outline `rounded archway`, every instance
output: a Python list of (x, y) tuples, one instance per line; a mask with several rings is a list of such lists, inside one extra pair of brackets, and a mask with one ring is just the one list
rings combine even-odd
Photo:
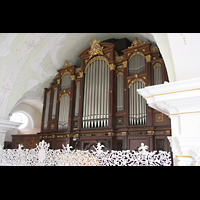
[(27, 113), (23, 112), (22, 112), (18, 111), (20, 112), (15, 112), (10, 115), (10, 121), (17, 122), (18, 122), (22, 123), (23, 124), (19, 126), (18, 129), (33, 128), (33, 121), (31, 117)]

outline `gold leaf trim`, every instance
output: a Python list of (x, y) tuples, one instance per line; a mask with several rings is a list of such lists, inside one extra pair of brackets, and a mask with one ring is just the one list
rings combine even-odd
[(132, 54), (131, 55), (129, 58), (129, 63), (130, 61), (133, 56), (140, 55), (144, 57), (145, 59), (145, 56), (142, 52), (138, 51), (137, 51)]
[(123, 72), (121, 72), (121, 71), (117, 73), (117, 77), (121, 75), (124, 75)]
[(153, 69), (157, 67), (161, 67), (161, 63), (157, 63), (153, 65)]
[(68, 96), (69, 100), (70, 98), (70, 94), (68, 93), (64, 93), (61, 95), (60, 93), (59, 97), (59, 101), (63, 98), (61, 97)]
[(101, 47), (100, 43), (99, 45), (100, 41), (101, 40), (97, 40), (94, 38), (92, 43), (90, 43), (91, 47), (91, 49), (88, 53), (90, 54), (89, 60), (92, 56), (97, 55), (103, 55), (103, 47)]
[(84, 73), (86, 73), (87, 69), (91, 63), (95, 62), (97, 60), (104, 60), (107, 64), (108, 66), (109, 64), (109, 62), (106, 57), (102, 56), (97, 56), (93, 58), (87, 63), (87, 64), (85, 68)]
[(131, 85), (136, 82), (139, 81), (143, 83), (145, 86), (146, 84), (146, 83), (143, 79), (139, 78), (135, 78), (137, 79), (133, 79), (130, 83), (128, 87), (129, 87), (130, 90)]

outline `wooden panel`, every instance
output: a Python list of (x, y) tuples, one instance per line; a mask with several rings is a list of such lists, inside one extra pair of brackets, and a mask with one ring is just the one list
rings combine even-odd
[(21, 134), (23, 135), (12, 135), (12, 148), (18, 148), (18, 144), (23, 144), (24, 148), (31, 149), (31, 148), (35, 148), (37, 143), (38, 145), (40, 141), (39, 135), (35, 134), (31, 134), (27, 135)]
[(65, 146), (67, 146), (67, 140), (65, 139), (61, 140), (56, 140), (55, 150), (56, 149), (58, 149), (62, 148), (62, 144)]
[(147, 143), (146, 138), (136, 138), (134, 139), (129, 139), (129, 149), (132, 150), (137, 150), (139, 146), (140, 148), (142, 142), (143, 143), (146, 145), (147, 145)]

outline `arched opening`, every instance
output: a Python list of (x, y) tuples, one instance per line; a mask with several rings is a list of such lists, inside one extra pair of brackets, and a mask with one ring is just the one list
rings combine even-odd
[(27, 127), (29, 123), (30, 124), (31, 123), (32, 125), (32, 121), (28, 118), (30, 118), (30, 116), (27, 116), (25, 113), (21, 112), (16, 112), (12, 114), (11, 113), (10, 120), (10, 121), (22, 123), (23, 124), (19, 126), (18, 129), (23, 129)]

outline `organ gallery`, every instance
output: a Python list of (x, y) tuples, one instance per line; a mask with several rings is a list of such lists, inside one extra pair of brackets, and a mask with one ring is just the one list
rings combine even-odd
[(59, 149), (63, 145), (70, 144), (74, 148), (84, 150), (90, 150), (100, 142), (105, 146), (103, 150), (126, 150), (124, 149), (136, 150), (143, 143), (149, 146), (149, 150), (162, 150), (171, 151), (167, 137), (171, 135), (171, 128), (170, 119), (165, 115), (149, 107), (146, 102), (137, 92), (138, 89), (153, 85), (161, 84), (168, 80), (165, 65), (158, 48), (150, 43), (143, 42), (136, 37), (133, 42), (125, 38), (121, 39), (109, 39), (101, 42), (95, 38), (79, 56), (81, 60), (81, 66), (76, 66), (72, 64), (67, 60), (52, 82), (50, 88), (45, 88), (44, 95), (43, 113), (40, 133), (38, 133), (40, 139), (50, 143), (50, 147), (54, 149)]

